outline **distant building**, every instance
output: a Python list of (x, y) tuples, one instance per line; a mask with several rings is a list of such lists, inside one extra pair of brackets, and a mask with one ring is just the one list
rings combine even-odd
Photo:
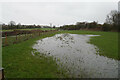
[(40, 25), (42, 29), (43, 28), (52, 28), (50, 26), (44, 25)]

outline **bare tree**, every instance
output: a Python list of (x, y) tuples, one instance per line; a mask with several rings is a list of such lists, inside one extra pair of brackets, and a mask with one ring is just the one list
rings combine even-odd
[(11, 21), (10, 20), (9, 25), (12, 26), (16, 25), (15, 21)]
[(113, 10), (107, 15), (106, 22), (108, 24), (118, 24), (119, 16), (119, 12), (117, 10)]

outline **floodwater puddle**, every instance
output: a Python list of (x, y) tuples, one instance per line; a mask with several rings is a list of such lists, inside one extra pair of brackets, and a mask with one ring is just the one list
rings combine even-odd
[[(102, 56), (99, 55), (98, 51), (99, 50), (95, 45), (88, 43), (91, 36), (97, 36), (99, 37), (101, 35), (87, 35), (69, 34), (58, 34), (52, 37), (48, 37), (37, 41), (37, 42), (33, 47), (34, 50), (35, 48), (38, 52), (46, 54), (52, 56), (56, 59), (58, 65), (67, 71), (71, 76), (71, 77), (80, 78), (117, 78), (118, 76), (118, 60), (116, 60)], [(97, 52), (98, 54), (96, 54)]]

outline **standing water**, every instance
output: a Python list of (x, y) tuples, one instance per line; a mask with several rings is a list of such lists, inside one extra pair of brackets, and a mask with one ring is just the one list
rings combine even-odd
[[(100, 54), (95, 54), (98, 53), (98, 48), (95, 46), (89, 43), (88, 43), (91, 36), (100, 36), (98, 35), (87, 35), (69, 34), (58, 34), (52, 37), (48, 37), (38, 41), (36, 42), (38, 43), (33, 46), (34, 50), (35, 49), (41, 53), (43, 53), (52, 56), (57, 59), (59, 59), (59, 61), (57, 60), (58, 65), (68, 71), (66, 72), (68, 73), (72, 76), (70, 77), (83, 78), (117, 78), (118, 76), (118, 60), (116, 60), (102, 56), (98, 55)], [(62, 64), (62, 65), (60, 64), (61, 62)]]

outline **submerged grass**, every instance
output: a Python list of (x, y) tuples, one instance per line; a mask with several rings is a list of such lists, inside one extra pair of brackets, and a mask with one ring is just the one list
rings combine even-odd
[(99, 48), (99, 54), (107, 57), (115, 59), (120, 60), (120, 58), (118, 56), (118, 32), (110, 32), (96, 31), (88, 31), (78, 30), (74, 30), (72, 31), (62, 31), (60, 32), (65, 33), (80, 34), (88, 34), (99, 35), (101, 36), (96, 36), (91, 38), (90, 41), (91, 44), (93, 44)]

